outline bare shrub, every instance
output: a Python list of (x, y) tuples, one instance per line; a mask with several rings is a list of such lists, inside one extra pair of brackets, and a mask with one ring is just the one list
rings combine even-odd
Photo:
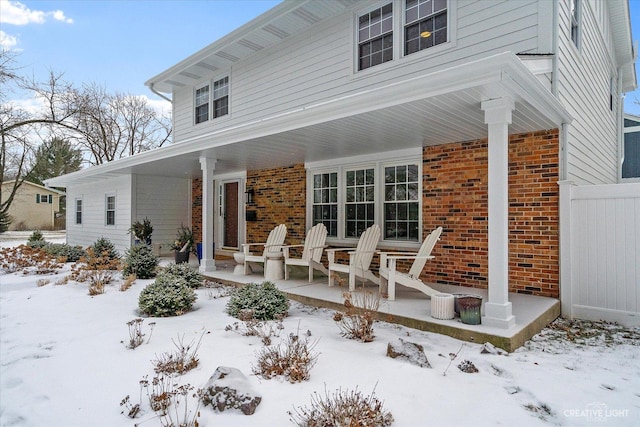
[(216, 282), (210, 281), (205, 279), (203, 282), (203, 287), (208, 289), (207, 290), (208, 299), (216, 299), (230, 296), (234, 292), (235, 287), (226, 285)]
[(119, 290), (123, 292), (127, 290), (132, 286), (136, 279), (136, 275), (134, 274), (129, 274), (124, 280), (120, 286)]
[(351, 391), (339, 389), (330, 396), (326, 389), (324, 397), (314, 393), (311, 398), (311, 408), (301, 407), (289, 412), (290, 420), (295, 424), (302, 427), (347, 426), (368, 426), (383, 427), (390, 426), (393, 422), (393, 417), (390, 412), (383, 410), (383, 404), (374, 396), (375, 392), (365, 398), (358, 390)]
[(265, 347), (258, 351), (258, 364), (253, 367), (253, 373), (262, 377), (268, 379), (278, 376), (284, 376), (290, 383), (301, 382), (310, 378), (309, 370), (315, 365), (318, 355), (313, 349), (318, 341), (311, 343), (307, 338), (300, 340), (298, 335), (290, 334), (287, 341), (275, 346)]
[[(140, 318), (136, 318), (126, 323), (129, 329), (129, 341), (125, 346), (130, 349), (134, 349), (141, 345), (144, 341), (144, 337), (145, 335), (142, 331), (142, 326), (144, 319)], [(150, 328), (149, 338), (147, 340), (147, 344), (150, 341), (154, 326), (155, 326), (155, 322), (151, 322), (148, 324)]]
[[(141, 393), (142, 398), (142, 389), (145, 389), (150, 406), (153, 411), (158, 412), (161, 426), (166, 427), (198, 427), (197, 419), (200, 415), (199, 410), (202, 393), (202, 389), (196, 389), (189, 383), (181, 385), (175, 382), (171, 376), (161, 374), (155, 376), (150, 382), (146, 376), (140, 381)], [(120, 403), (127, 411), (127, 415), (131, 418), (137, 417), (140, 412), (140, 404), (132, 404), (128, 395)], [(189, 403), (190, 397), (196, 400), (196, 405), (195, 409), (189, 409)]]
[(359, 340), (363, 342), (370, 342), (374, 340), (373, 326), (375, 315), (380, 305), (380, 294), (364, 290), (359, 292), (347, 292), (343, 293), (345, 312), (336, 312), (333, 318), (337, 323), (342, 335), (347, 338)]
[(175, 374), (183, 374), (198, 366), (199, 362), (197, 354), (200, 347), (204, 332), (203, 332), (198, 341), (192, 340), (189, 344), (185, 345), (184, 340), (184, 335), (178, 338), (177, 342), (171, 339), (176, 349), (173, 353), (166, 352), (157, 357), (156, 361), (152, 361), (156, 373)]
[(240, 333), (245, 336), (256, 336), (260, 338), (264, 345), (271, 345), (271, 341), (272, 336), (279, 336), (280, 331), (284, 329), (282, 322), (282, 316), (278, 316), (277, 320), (273, 321), (261, 321), (254, 318), (254, 311), (251, 309), (244, 309), (239, 312), (238, 316), (243, 322), (235, 322), (231, 325), (227, 325), (225, 328), (226, 331), (234, 331)]
[(46, 286), (46, 285), (50, 283), (50, 280), (48, 279), (38, 279), (36, 283), (38, 287)]
[(89, 295), (99, 295), (104, 293), (106, 285), (111, 283), (115, 274), (121, 267), (121, 263), (119, 259), (114, 259), (110, 258), (108, 252), (106, 251), (99, 255), (95, 254), (92, 248), (88, 248), (86, 256), (81, 257), (77, 263), (72, 268), (71, 279), (80, 282), (88, 282), (89, 286)]
[(40, 248), (21, 245), (20, 246), (0, 249), (0, 269), (7, 273), (14, 273), (21, 270), (23, 274), (49, 274), (58, 272), (62, 268), (65, 261), (64, 259), (59, 259)]

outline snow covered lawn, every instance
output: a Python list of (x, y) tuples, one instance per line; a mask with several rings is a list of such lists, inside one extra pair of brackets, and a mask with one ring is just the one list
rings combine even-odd
[[(175, 379), (180, 383), (202, 388), (218, 366), (231, 366), (243, 371), (263, 398), (254, 415), (246, 416), (238, 412), (215, 413), (210, 407), (200, 407), (199, 426), (293, 426), (288, 411), (310, 406), (313, 392), (323, 396), (338, 389), (359, 391), (365, 396), (375, 393), (395, 419), (394, 426), (461, 426), (612, 425), (623, 426), (640, 425), (640, 328), (624, 329), (606, 324), (556, 322), (512, 355), (481, 354), (482, 345), (463, 342), (449, 337), (377, 321), (374, 327), (375, 340), (367, 344), (341, 338), (331, 310), (317, 309), (293, 302), (283, 328), (271, 339), (277, 345), (291, 333), (303, 335), (309, 332), (318, 356), (309, 381), (294, 384), (278, 379), (266, 380), (252, 374), (257, 352), (263, 345), (259, 338), (224, 329), (238, 320), (224, 313), (228, 297), (219, 297), (216, 289), (198, 288), (194, 310), (176, 318), (145, 318), (141, 330), (146, 334), (144, 343), (133, 350), (124, 346), (129, 340), (128, 322), (140, 316), (137, 310), (138, 294), (152, 280), (138, 280), (128, 291), (119, 291), (119, 283), (107, 286), (106, 294), (90, 297), (85, 283), (54, 284), (69, 273), (69, 264), (61, 274), (45, 276), (0, 273), (0, 426), (133, 426), (161, 426), (161, 421), (149, 407), (148, 397), (138, 382), (155, 376), (151, 361), (175, 349), (174, 341), (196, 342), (203, 336), (198, 353), (199, 367)], [(400, 338), (422, 345), (432, 368), (423, 368), (386, 356), (387, 344)], [(129, 394), (131, 403), (141, 403), (142, 415), (134, 420), (122, 414), (121, 400)], [(480, 370), (476, 373), (464, 373), (457, 366), (467, 360)], [(189, 399), (187, 409), (196, 411), (196, 399)], [(23, 241), (4, 242), (2, 246), (17, 245)], [(49, 284), (36, 286), (40, 279), (49, 280)], [(577, 324), (581, 329), (568, 329)]]

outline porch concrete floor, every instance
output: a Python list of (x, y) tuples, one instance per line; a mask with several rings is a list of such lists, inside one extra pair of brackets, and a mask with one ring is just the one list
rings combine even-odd
[[(451, 320), (442, 320), (431, 317), (430, 299), (421, 292), (397, 284), (396, 291), (396, 301), (390, 301), (382, 297), (377, 319), (421, 330), (444, 334), (463, 340), (478, 343), (489, 342), (496, 346), (511, 352), (516, 349), (560, 315), (560, 303), (558, 299), (514, 293), (509, 294), (516, 323), (514, 327), (506, 329), (477, 325), (464, 324), (458, 317)], [(347, 285), (329, 287), (327, 277), (317, 271), (313, 283), (308, 283), (306, 269), (297, 269), (293, 267), (290, 280), (274, 280), (275, 285), (287, 294), (289, 298), (311, 306), (342, 310), (344, 300), (341, 294), (348, 290)], [(256, 269), (252, 275), (234, 274), (235, 263), (233, 259), (216, 259), (216, 270), (204, 274), (208, 279), (222, 283), (237, 286), (252, 282), (260, 283), (265, 280), (261, 270)], [(431, 284), (434, 289), (448, 293), (467, 293), (481, 295), (484, 303), (487, 301), (487, 290), (439, 284)], [(364, 289), (377, 292), (378, 286), (367, 282)], [(357, 284), (357, 290), (363, 290), (363, 285)]]

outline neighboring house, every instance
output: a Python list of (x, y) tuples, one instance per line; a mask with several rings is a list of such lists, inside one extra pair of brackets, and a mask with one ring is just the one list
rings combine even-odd
[(627, 180), (636, 180), (640, 181), (640, 117), (629, 114), (624, 114), (624, 150), (622, 168), (622, 179)]
[[(9, 230), (52, 230), (56, 228), (56, 215), (60, 215), (60, 200), (66, 193), (54, 189), (45, 187), (28, 181), (23, 181), (15, 195), (8, 212), (12, 219)], [(8, 197), (13, 188), (14, 181), (7, 181), (2, 183), (2, 194), (3, 200)]]
[(244, 241), (263, 241), (275, 224), (286, 223), (289, 242), (299, 243), (310, 226), (321, 221), (329, 228), (329, 245), (355, 244), (360, 232), (375, 222), (383, 229), (379, 248), (415, 249), (430, 230), (443, 225), (444, 233), (423, 280), (490, 289), (482, 324), (508, 328), (515, 323), (507, 291), (559, 298), (559, 181), (570, 180), (578, 184), (616, 183), (620, 174), (621, 94), (637, 88), (628, 4), (626, 0), (490, 1), (420, 0), (357, 1), (353, 0), (301, 0), (282, 3), (146, 82), (152, 92), (169, 95), (173, 103), (174, 145), (48, 180), (48, 185), (66, 187), (70, 203), (82, 217), (68, 215), (67, 232), (69, 243), (86, 245), (106, 234), (122, 249), (132, 244), (127, 231), (132, 221), (148, 217), (154, 225), (154, 244), (171, 241), (181, 223), (191, 224), (203, 243), (202, 271), (214, 269), (212, 243), (219, 252), (236, 251)]

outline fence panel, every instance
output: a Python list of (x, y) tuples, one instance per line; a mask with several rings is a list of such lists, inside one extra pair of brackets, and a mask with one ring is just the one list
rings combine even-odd
[(588, 186), (575, 186), (570, 183), (562, 182), (561, 187), (561, 286), (562, 312), (566, 317), (614, 321), (629, 325), (640, 325), (640, 183)]

